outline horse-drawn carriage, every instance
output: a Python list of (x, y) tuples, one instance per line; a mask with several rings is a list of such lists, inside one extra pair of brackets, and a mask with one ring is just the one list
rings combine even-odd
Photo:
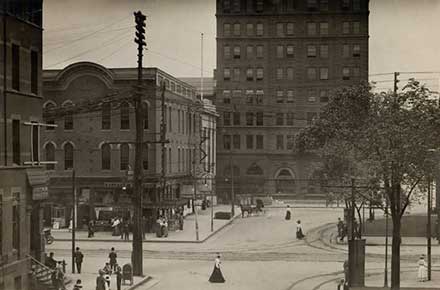
[(256, 199), (256, 204), (248, 204), (246, 205), (240, 204), (241, 214), (242, 214), (242, 218), (254, 215), (255, 214), (265, 213), (264, 212), (264, 204), (262, 200), (260, 199)]

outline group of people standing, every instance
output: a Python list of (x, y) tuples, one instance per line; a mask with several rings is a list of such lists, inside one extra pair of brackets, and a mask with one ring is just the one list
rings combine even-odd
[(104, 267), (98, 271), (98, 276), (96, 279), (96, 290), (110, 290), (111, 284), (111, 275), (115, 274), (116, 278), (116, 290), (121, 290), (122, 274), (122, 268), (118, 265), (117, 260), (117, 254), (114, 248), (112, 248), (108, 256), (110, 262), (106, 262)]
[(54, 257), (54, 253), (52, 252), (51, 252), (48, 257), (45, 258), (45, 266), (46, 266), (51, 269), (51, 279), (54, 289), (59, 290), (64, 290), (66, 289), (64, 279), (65, 274), (65, 270), (63, 267), (63, 261), (56, 261)]
[[(296, 238), (300, 240), (304, 238), (305, 236), (303, 232), (302, 225), (300, 220), (297, 220), (296, 225)], [(285, 220), (291, 220), (292, 216), (292, 214), (291, 210), (290, 205), (287, 205), (286, 213), (285, 216)]]
[(116, 217), (111, 220), (112, 230), (113, 231), (112, 235), (115, 236), (119, 236), (120, 234), (121, 239), (128, 240), (129, 240), (130, 236), (131, 223), (129, 221), (119, 217)]

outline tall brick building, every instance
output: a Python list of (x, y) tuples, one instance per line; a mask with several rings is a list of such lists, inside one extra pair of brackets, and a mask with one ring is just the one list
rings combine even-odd
[[(134, 168), (135, 148), (130, 142), (135, 142), (135, 114), (133, 102), (134, 85), (137, 81), (137, 68), (106, 68), (96, 63), (80, 62), (72, 64), (61, 70), (45, 70), (43, 76), (45, 102), (42, 107), (47, 111), (62, 112), (58, 114), (47, 116), (46, 122), (59, 125), (56, 129), (48, 128), (44, 131), (41, 146), (47, 160), (55, 160), (59, 164), (47, 166), (50, 175), (49, 192), (49, 203), (45, 209), (45, 218), (47, 222), (56, 221), (62, 226), (67, 226), (71, 217), (72, 201), (72, 170), (75, 169), (76, 179), (76, 190), (79, 202), (78, 217), (78, 226), (84, 226), (88, 220), (98, 218), (101, 210), (111, 212), (110, 216), (134, 214), (131, 195), (132, 172)], [(172, 212), (184, 206), (192, 195), (194, 167), (199, 166), (199, 151), (201, 118), (200, 111), (203, 105), (196, 97), (195, 88), (156, 68), (143, 68), (145, 94), (143, 98), (144, 112), (144, 141), (152, 142), (159, 141), (160, 136), (161, 108), (161, 81), (166, 83), (165, 105), (166, 139), (170, 140), (165, 146), (165, 189), (161, 180), (162, 168), (162, 145), (157, 143), (145, 145), (143, 165), (143, 214), (156, 220), (158, 214), (167, 214), (171, 220)], [(117, 144), (112, 142), (128, 142), (124, 144)], [(89, 100), (94, 106), (88, 105)]]
[(292, 150), (296, 134), (318, 117), (321, 109), (328, 101), (334, 89), (368, 80), (368, 23), (369, 11), (368, 0), (217, 0), (217, 36), (216, 103), (221, 119), (218, 125), (217, 168), (218, 181), (217, 192), (225, 197), (229, 197), (231, 164), (233, 169), (235, 193), (251, 193), (308, 197), (320, 194), (319, 185), (314, 180), (320, 175), (315, 169), (319, 160), (310, 155), (293, 155)]
[(47, 179), (44, 168), (38, 166), (40, 161), (39, 146), (39, 133), (42, 120), (42, 88), (41, 83), (42, 63), (41, 59), (42, 51), (42, 1), (35, 0), (26, 3), (19, 1), (1, 1), (0, 8), (0, 185), (0, 273), (0, 289), (29, 289), (28, 273), (31, 268), (31, 256), (39, 260), (43, 258), (44, 246), (41, 233), (42, 227), (42, 215), (41, 204), (47, 195)]

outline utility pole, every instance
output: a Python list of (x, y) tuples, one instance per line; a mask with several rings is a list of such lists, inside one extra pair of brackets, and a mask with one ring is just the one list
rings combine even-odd
[[(211, 195), (211, 232), (215, 231), (214, 230), (214, 224), (213, 220), (214, 214), (214, 204), (213, 199), (214, 195), (213, 184), (214, 180), (212, 177), (210, 181)], [(215, 172), (214, 171), (214, 167), (213, 163), (209, 166), (211, 166), (211, 173)], [(211, 176), (213, 176), (212, 174)]]
[(142, 106), (142, 67), (143, 49), (146, 45), (145, 40), (145, 24), (146, 16), (140, 11), (134, 12), (136, 27), (136, 36), (135, 41), (138, 45), (138, 71), (137, 88), (135, 104), (136, 135), (135, 146), (135, 157), (133, 193), (134, 219), (133, 244), (132, 258), (133, 266), (133, 275), (138, 276), (143, 276), (143, 261), (142, 226), (142, 179), (143, 175), (142, 171), (143, 151), (143, 122), (144, 120)]
[(386, 196), (386, 205), (385, 210), (386, 218), (385, 237), (385, 258), (384, 277), (384, 287), (387, 288), (388, 286), (388, 221), (389, 217), (388, 210), (388, 199)]
[(205, 34), (201, 33), (201, 86), (200, 93), (201, 99), (203, 102), (203, 45), (204, 35)]
[(72, 272), (74, 275), (75, 271), (75, 231), (76, 225), (75, 221), (76, 213), (76, 188), (75, 171), (76, 170), (72, 169), (72, 230), (71, 228), (72, 240), (71, 242), (72, 246)]
[(199, 241), (199, 233), (198, 218), (197, 211), (196, 207), (195, 202), (197, 198), (197, 185), (196, 168), (196, 164), (195, 160), (197, 159), (194, 159), (193, 166), (193, 198), (194, 200), (193, 205), (195, 217), (195, 225), (196, 237), (196, 241)]
[(230, 163), (231, 181), (231, 220), (235, 215), (235, 201), (234, 184), (234, 176), (232, 158), (232, 145), (231, 143), (230, 158)]
[(355, 188), (355, 180), (353, 177), (351, 180), (351, 240), (354, 240), (355, 238), (355, 222), (354, 224), (355, 216), (355, 196), (354, 192)]
[(428, 279), (430, 282), (431, 278), (431, 210), (432, 204), (431, 197), (432, 199), (431, 192), (431, 175), (429, 175), (428, 178), (428, 186), (427, 215), (427, 229), (426, 233), (427, 237), (427, 254), (428, 262), (427, 260), (428, 266)]

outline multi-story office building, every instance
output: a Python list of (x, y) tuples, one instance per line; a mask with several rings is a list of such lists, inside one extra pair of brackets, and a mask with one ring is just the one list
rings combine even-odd
[(41, 84), (42, 62), (42, 1), (35, 0), (27, 3), (20, 1), (2, 1), (0, 5), (0, 138), (0, 270), (0, 289), (29, 289), (29, 282), (28, 275), (31, 268), (31, 256), (38, 260), (43, 259), (44, 245), (41, 233), (42, 217), (41, 203), (47, 195), (47, 180), (44, 168), (38, 165), (40, 161), (39, 148), (39, 133), (42, 120), (42, 88)]
[(331, 97), (335, 89), (368, 80), (368, 23), (369, 11), (368, 0), (217, 0), (217, 39), (216, 106), (221, 117), (217, 129), (218, 140), (217, 155), (218, 194), (223, 192), (226, 198), (230, 189), (230, 175), (232, 166), (235, 193), (274, 194), (305, 197), (320, 194), (316, 179), (320, 176), (316, 170), (319, 160), (310, 155), (294, 155), (292, 150), (297, 132), (311, 123)]
[[(62, 70), (45, 70), (43, 74), (44, 95), (45, 101), (43, 106), (46, 112), (62, 112), (58, 114), (47, 114), (46, 122), (58, 124), (57, 128), (47, 128), (43, 133), (42, 148), (47, 160), (54, 160), (58, 163), (47, 167), (50, 176), (49, 189), (49, 203), (45, 211), (46, 221), (58, 221), (60, 226), (67, 226), (71, 217), (72, 201), (72, 173), (75, 169), (76, 189), (79, 205), (77, 220), (79, 226), (85, 225), (89, 219), (100, 218), (100, 211), (112, 212), (111, 216), (133, 214), (133, 207), (131, 197), (131, 187), (135, 156), (135, 115), (133, 99), (137, 76), (137, 68), (106, 68), (98, 64), (87, 62), (73, 63)], [(193, 164), (198, 167), (200, 135), (200, 111), (202, 104), (196, 97), (195, 88), (156, 68), (143, 68), (144, 141), (150, 143), (144, 145), (143, 176), (143, 215), (155, 221), (158, 214), (167, 214), (171, 222), (173, 213), (187, 203), (186, 196), (192, 197), (192, 182)], [(162, 113), (161, 82), (165, 82), (165, 119), (166, 139), (170, 141), (162, 147), (162, 143), (154, 143), (160, 140)], [(165, 184), (161, 177), (164, 172)]]

